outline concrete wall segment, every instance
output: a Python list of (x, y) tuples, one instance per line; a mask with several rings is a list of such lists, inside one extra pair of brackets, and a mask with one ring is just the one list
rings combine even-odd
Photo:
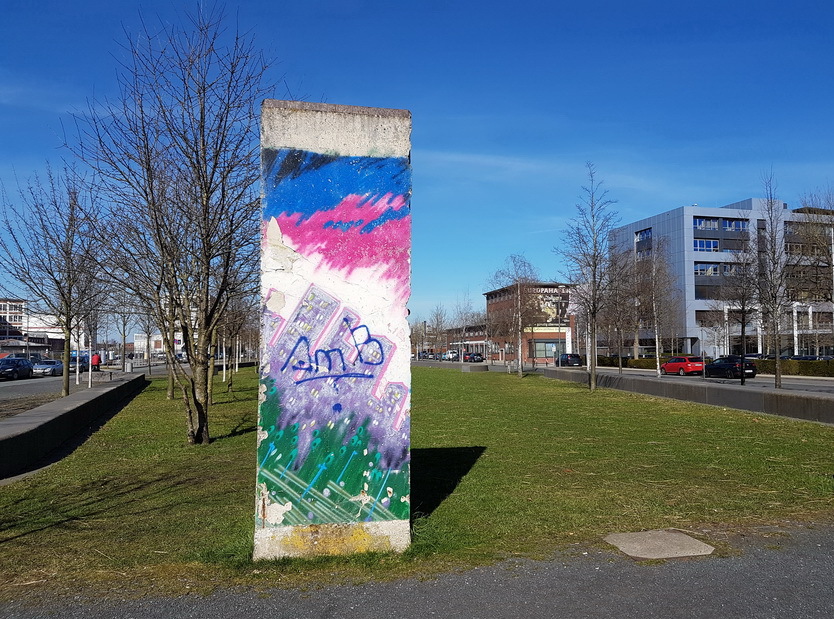
[(410, 156), (410, 112), (295, 102), (266, 101), (262, 109), (262, 293), (263, 301), (261, 390), (259, 423), (254, 558), (268, 558), (404, 549), (409, 541), (410, 468), (410, 340), (406, 304), (410, 295), (411, 181)]

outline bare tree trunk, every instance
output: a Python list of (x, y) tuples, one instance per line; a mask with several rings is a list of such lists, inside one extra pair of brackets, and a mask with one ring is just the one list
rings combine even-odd
[(214, 377), (216, 370), (216, 363), (215, 356), (217, 349), (217, 330), (213, 329), (210, 335), (209, 355), (207, 373), (205, 395), (205, 408), (208, 408), (209, 405), (213, 403), (213, 389)]
[[(150, 378), (152, 373), (151, 360), (151, 335), (149, 329), (146, 335), (146, 353), (145, 353), (147, 361), (148, 368), (147, 373)], [(147, 323), (150, 324), (150, 319)]]
[(518, 346), (518, 376), (519, 378), (523, 377), (523, 333), (522, 310), (521, 284), (520, 280), (517, 284), (517, 312), (518, 322), (517, 326)]
[[(168, 382), (166, 395), (168, 400), (174, 400), (175, 376), (175, 370), (173, 365), (176, 361), (176, 351), (169, 348), (166, 351), (166, 362), (168, 374)], [(168, 323), (169, 333), (168, 344), (174, 342), (175, 338), (175, 319), (173, 305), (169, 300), (168, 309)]]
[(780, 321), (778, 317), (772, 320), (774, 328), (775, 364), (775, 369), (774, 388), (782, 388), (781, 354), (781, 335), (779, 331), (780, 327)]
[(208, 421), (209, 409), (211, 401), (211, 386), (213, 370), (213, 363), (199, 364), (192, 369), (193, 375), (193, 386), (192, 409), (190, 415), (188, 434), (189, 444), (208, 444), (210, 440)]
[(64, 368), (62, 378), (62, 388), (61, 393), (62, 397), (68, 396), (70, 392), (70, 381), (69, 368), (71, 356), (71, 352), (70, 348), (71, 344), (71, 330), (66, 326), (63, 330), (64, 340), (65, 341), (64, 348), (62, 355), (62, 361)]
[(590, 340), (587, 353), (589, 376), (589, 390), (594, 392), (597, 387), (597, 364), (596, 349), (597, 325), (595, 321), (592, 321), (589, 326)]

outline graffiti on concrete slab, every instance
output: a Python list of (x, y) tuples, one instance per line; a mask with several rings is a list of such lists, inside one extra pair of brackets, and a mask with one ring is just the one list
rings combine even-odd
[(258, 435), (258, 482), (256, 524), (260, 527), (409, 519), (410, 410), (408, 333), (405, 324), (405, 303), (409, 295), (410, 215), (410, 168), (407, 158), (341, 157), (280, 148), (264, 151), (264, 250), (261, 390)]

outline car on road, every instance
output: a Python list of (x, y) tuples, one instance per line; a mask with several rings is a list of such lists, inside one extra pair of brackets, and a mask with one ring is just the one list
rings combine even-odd
[(33, 369), (31, 362), (27, 359), (5, 357), (0, 360), (0, 378), (15, 380), (19, 378), (31, 378)]
[(695, 356), (683, 356), (679, 357), (673, 357), (661, 364), (660, 368), (661, 374), (676, 374), (683, 376), (690, 374), (702, 374), (704, 367), (703, 358)]
[(738, 355), (728, 355), (716, 359), (711, 363), (707, 364), (704, 369), (705, 375), (709, 377), (741, 378), (743, 374), (746, 378), (754, 378), (757, 373), (756, 364)]
[(559, 366), (581, 366), (582, 364), (581, 359), (579, 355), (574, 353), (562, 353), (559, 358)]
[[(79, 366), (78, 371), (82, 373), (89, 370), (89, 363), (86, 358), (82, 358)], [(69, 372), (72, 373), (76, 372), (76, 367), (78, 364), (76, 359), (71, 359), (69, 366)]]
[(63, 375), (64, 366), (61, 360), (43, 359), (33, 365), (33, 376), (56, 376)]
[(464, 356), (464, 361), (476, 363), (482, 362), (484, 359), (482, 353), (472, 352)]

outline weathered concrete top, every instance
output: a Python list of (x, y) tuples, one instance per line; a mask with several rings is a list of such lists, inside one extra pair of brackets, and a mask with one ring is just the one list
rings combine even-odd
[(319, 153), (330, 153), (343, 156), (408, 157), (410, 151), (411, 113), (406, 110), (267, 99), (262, 103), (261, 138), (263, 148), (292, 148)]

